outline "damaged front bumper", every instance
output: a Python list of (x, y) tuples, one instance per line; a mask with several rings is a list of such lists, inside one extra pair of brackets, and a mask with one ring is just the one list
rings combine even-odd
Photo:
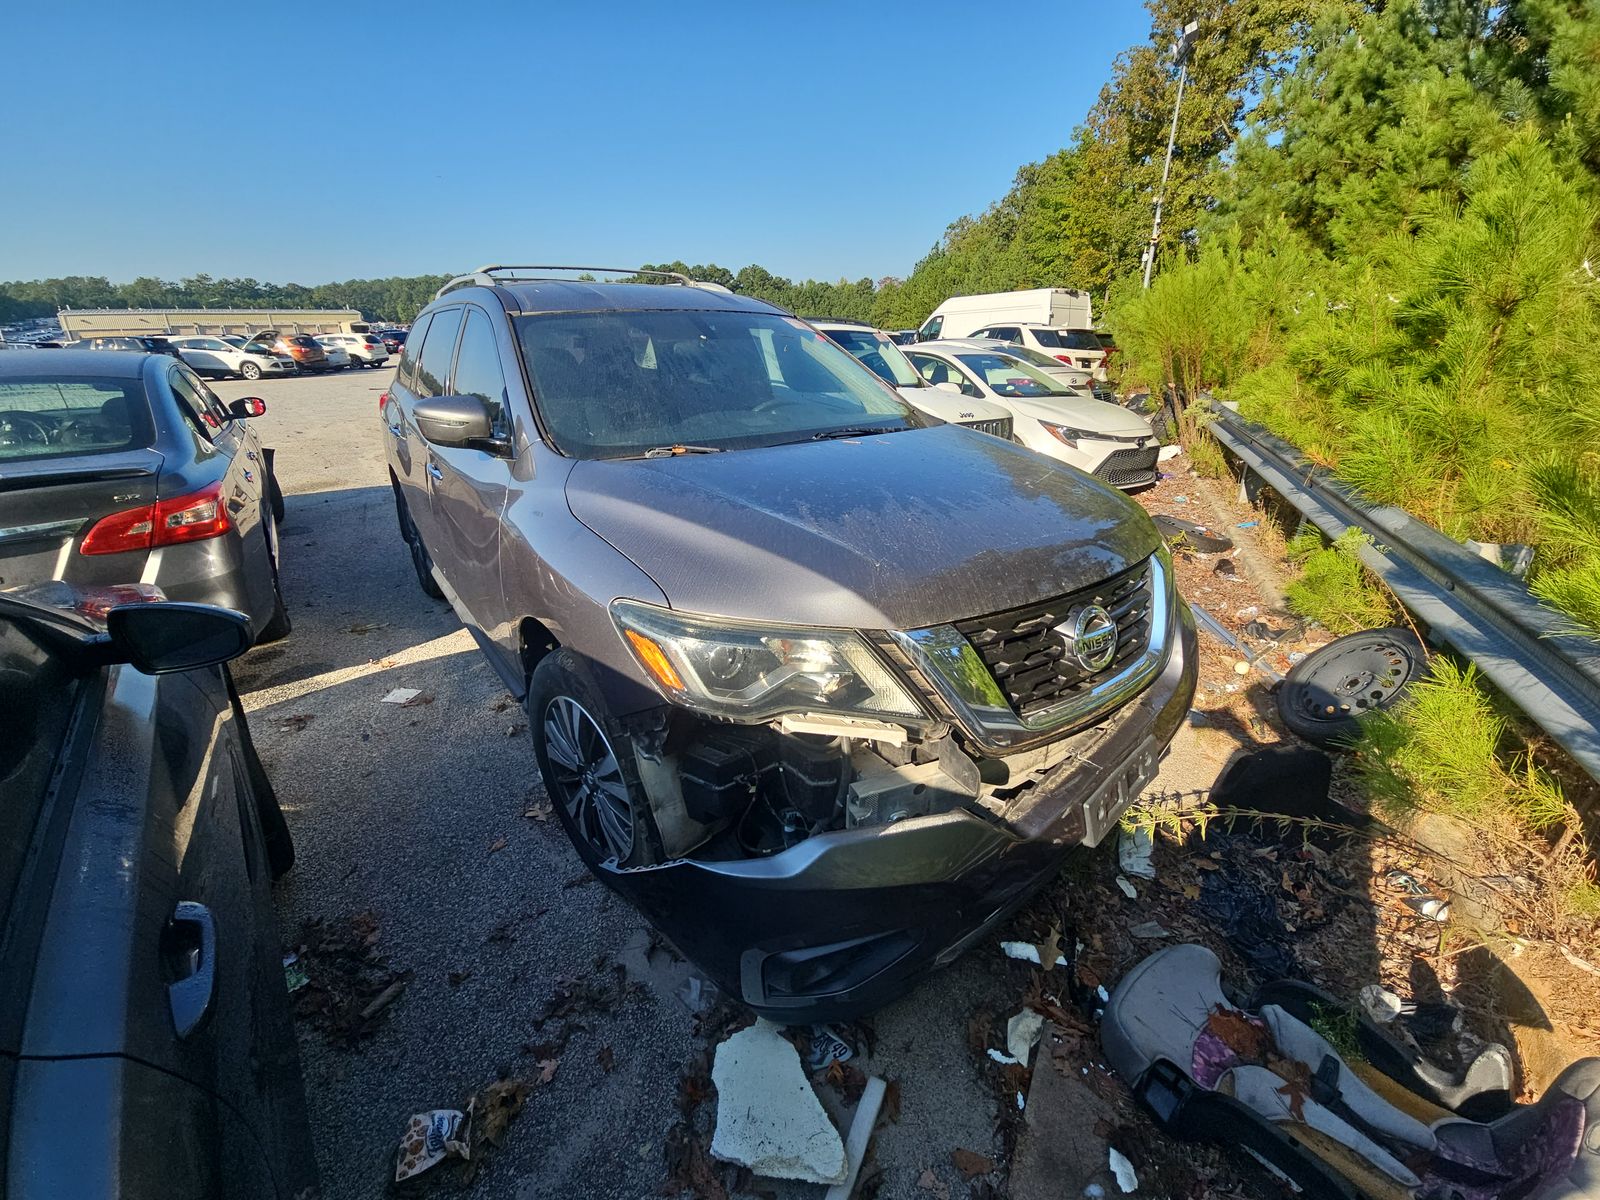
[(684, 858), (654, 866), (622, 869), (610, 861), (598, 869), (606, 883), (636, 906), (719, 986), (764, 1016), (787, 1023), (848, 1019), (883, 1006), (935, 967), (950, 963), (1054, 876), (1072, 846), (1096, 844), (1113, 829), (1124, 807), (1142, 792), (1190, 707), (1196, 684), (1195, 626), (1186, 605), (1179, 601), (1172, 648), (1163, 670), (1147, 688), (1100, 723), (1048, 746), (1054, 766), (1004, 798), (883, 824), (820, 833), (768, 857), (718, 861)]

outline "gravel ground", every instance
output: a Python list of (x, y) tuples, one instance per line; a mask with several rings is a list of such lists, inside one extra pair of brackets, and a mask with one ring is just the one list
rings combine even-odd
[[(541, 796), (523, 718), (448, 607), (421, 594), (400, 541), (387, 482), (376, 401), (393, 372), (373, 369), (326, 377), (217, 385), (225, 399), (259, 393), (270, 406), (259, 424), (289, 499), (282, 534), (283, 578), (295, 625), (288, 640), (253, 651), (235, 667), (253, 731), (296, 835), (300, 861), (278, 891), (284, 943), (295, 946), (303, 920), (375, 913), (379, 924), (377, 948), (413, 976), (372, 1037), (352, 1049), (333, 1046), (308, 1021), (299, 1024), (302, 1059), (325, 1194), (333, 1200), (385, 1195), (393, 1150), (410, 1113), (458, 1105), (503, 1072), (537, 1075), (536, 1057), (520, 1050), (551, 1038), (534, 1025), (561, 979), (605, 980), (612, 962), (629, 960), (640, 983), (614, 1011), (581, 1016), (550, 1083), (539, 1087), (471, 1190), (480, 1197), (659, 1197), (666, 1175), (665, 1138), (676, 1121), (678, 1078), (702, 1048), (691, 1013), (672, 995), (672, 972), (642, 970), (647, 926), (629, 906), (589, 879), (557, 824), (522, 816)], [(873, 1018), (878, 1050), (865, 1067), (901, 1083), (901, 1120), (878, 1133), (881, 1197), (927, 1197), (916, 1181), (929, 1166), (962, 1195), (951, 1150), (997, 1151), (995, 1095), (966, 1045), (968, 1017), (978, 1006), (1014, 1010), (1021, 1001), (997, 951), (979, 950)], [(421, 689), (433, 702), (404, 708), (381, 699), (394, 687)], [(779, 1196), (820, 1196), (820, 1186), (779, 1185)], [(608, 1073), (596, 1059), (606, 1046), (615, 1064)], [(452, 987), (451, 972), (471, 974)]]

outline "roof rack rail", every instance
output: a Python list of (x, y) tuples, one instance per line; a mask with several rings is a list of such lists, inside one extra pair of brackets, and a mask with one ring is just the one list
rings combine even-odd
[(629, 268), (609, 268), (589, 266), (539, 265), (513, 265), (489, 264), (478, 268), (472, 272), (452, 278), (436, 292), (435, 299), (460, 286), (494, 286), (498, 283), (540, 280), (556, 280), (557, 276), (532, 274), (509, 274), (513, 272), (545, 272), (554, 271), (601, 272), (612, 274), (653, 276), (669, 280), (684, 286), (718, 286), (711, 284), (703, 284), (680, 272)]

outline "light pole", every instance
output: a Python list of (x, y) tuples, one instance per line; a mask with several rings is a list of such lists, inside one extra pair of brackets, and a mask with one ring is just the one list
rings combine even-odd
[(1198, 28), (1198, 21), (1190, 21), (1182, 29), (1173, 45), (1172, 53), (1180, 68), (1179, 80), (1160, 187), (1156, 199), (1151, 237), (1143, 255), (1143, 289), (1149, 289), (1151, 282), (1154, 259), (1160, 235), (1164, 197), (1169, 178), (1179, 114), (1186, 84), (1187, 64)]

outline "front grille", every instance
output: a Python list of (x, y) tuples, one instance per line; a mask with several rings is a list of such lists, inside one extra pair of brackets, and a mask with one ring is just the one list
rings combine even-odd
[(1008, 440), (1012, 437), (1012, 420), (1009, 416), (1001, 419), (965, 422), (965, 427)]
[(1106, 402), (1117, 403), (1117, 395), (1114, 387), (1108, 382), (1102, 382), (1097, 380), (1092, 383), (1092, 394), (1094, 399)]
[[(954, 623), (986, 664), (1016, 714), (1025, 717), (1077, 696), (1120, 671), (1125, 663), (1144, 651), (1150, 641), (1150, 566), (1146, 562), (1094, 586), (1030, 606)], [(1066, 654), (1066, 639), (1054, 631), (1077, 607), (1096, 603), (1105, 608), (1118, 627), (1117, 651), (1110, 665), (1090, 673)]]
[(1095, 476), (1117, 487), (1140, 486), (1155, 481), (1159, 447), (1153, 444), (1143, 449), (1129, 448), (1114, 451), (1094, 469)]

